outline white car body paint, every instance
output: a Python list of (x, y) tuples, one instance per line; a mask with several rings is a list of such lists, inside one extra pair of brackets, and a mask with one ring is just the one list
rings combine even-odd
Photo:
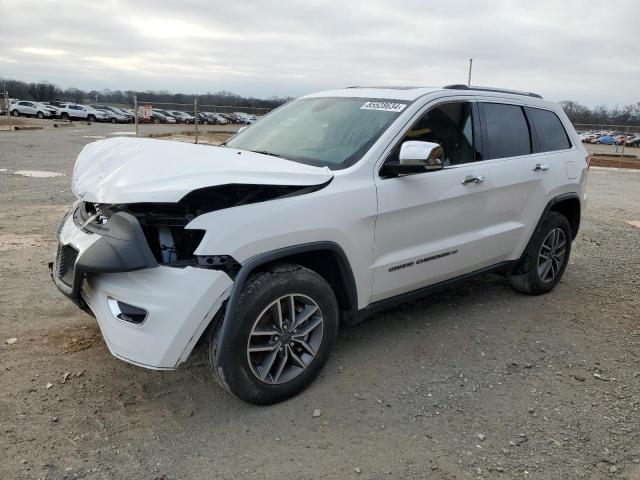
[(313, 185), (324, 183), (332, 178), (332, 172), (327, 168), (313, 167), (270, 156), (220, 147), (150, 139), (116, 137), (88, 144), (81, 152), (74, 168), (72, 183), (72, 192), (86, 201), (102, 203), (177, 202), (188, 193), (199, 188), (226, 184)]
[[(317, 93), (310, 97), (353, 97), (404, 102), (408, 105), (356, 164), (342, 170), (313, 167), (271, 156), (228, 148), (144, 139), (112, 138), (87, 145), (78, 157), (72, 180), (72, 191), (86, 202), (117, 204), (144, 202), (176, 202), (193, 190), (220, 185), (237, 184), (311, 186), (327, 184), (310, 193), (212, 211), (195, 217), (185, 228), (206, 231), (194, 255), (229, 255), (242, 264), (254, 256), (281, 248), (322, 241), (334, 242), (344, 251), (356, 281), (358, 310), (375, 302), (520, 257), (548, 202), (562, 193), (577, 193), (584, 209), (587, 166), (587, 153), (565, 115), (557, 105), (537, 98), (495, 92), (434, 89), (382, 89), (356, 88)], [(89, 276), (83, 285), (83, 297), (94, 311), (111, 352), (124, 360), (150, 368), (174, 368), (187, 357), (196, 340), (229, 295), (234, 281), (224, 272), (190, 267), (180, 268), (161, 266), (132, 272), (106, 273)], [(443, 101), (500, 102), (549, 109), (558, 115), (571, 139), (571, 149), (449, 166), (441, 170), (385, 179), (378, 174), (382, 163), (408, 127), (426, 111)], [(141, 325), (132, 325), (113, 317), (106, 302), (109, 296), (148, 310), (148, 319)], [(59, 235), (60, 242), (80, 249), (88, 241), (69, 217)], [(463, 185), (461, 180), (470, 175), (483, 177), (482, 183)], [(414, 263), (414, 268), (393, 269), (405, 263)]]

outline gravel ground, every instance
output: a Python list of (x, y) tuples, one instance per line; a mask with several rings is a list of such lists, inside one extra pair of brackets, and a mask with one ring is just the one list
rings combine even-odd
[[(397, 478), (459, 479), (474, 478), (640, 478), (640, 277), (640, 229), (625, 222), (640, 221), (640, 172), (592, 168), (589, 180), (589, 204), (565, 277), (553, 293), (533, 298), (513, 292), (501, 277), (489, 276), (379, 315), (355, 327), (342, 330), (333, 355), (322, 375), (307, 391), (290, 401), (271, 407), (254, 407), (227, 395), (210, 381), (199, 351), (176, 372), (149, 372), (114, 359), (107, 350), (94, 320), (67, 301), (51, 284), (46, 266), (53, 253), (55, 226), (72, 201), (68, 183), (75, 156), (95, 136), (105, 136), (131, 127), (105, 125), (79, 126), (53, 130), (0, 132), (0, 227), (0, 252), (3, 264), (0, 280), (0, 422), (2, 453), (0, 479), (142, 478), (147, 479), (221, 478), (370, 479)], [(21, 176), (14, 172), (24, 170), (56, 172), (64, 176)]]

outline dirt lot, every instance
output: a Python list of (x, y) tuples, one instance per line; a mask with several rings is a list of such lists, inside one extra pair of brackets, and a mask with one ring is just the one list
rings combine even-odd
[(640, 158), (640, 147), (625, 147), (623, 152), (622, 146), (610, 145), (584, 144), (590, 154), (607, 155), (614, 157), (619, 157), (621, 153), (627, 156), (635, 156), (636, 158)]
[[(589, 181), (589, 206), (564, 279), (554, 292), (544, 297), (525, 297), (511, 290), (502, 278), (490, 276), (380, 315), (342, 332), (333, 356), (320, 378), (303, 394), (283, 404), (261, 408), (242, 403), (213, 385), (199, 354), (175, 372), (150, 372), (116, 360), (107, 351), (94, 320), (74, 307), (52, 286), (46, 266), (53, 252), (55, 225), (73, 200), (68, 187), (75, 156), (87, 142), (131, 127), (95, 125), (61, 129), (0, 133), (0, 231), (0, 254), (3, 261), (0, 283), (0, 414), (1, 444), (0, 479), (144, 478), (149, 479), (221, 478), (366, 479), (407, 478), (450, 479), (483, 478), (617, 478), (640, 479), (640, 229), (627, 222), (640, 220), (640, 172), (592, 168)], [(34, 170), (64, 174), (32, 176)], [(321, 409), (321, 417), (313, 418), (313, 409)]]

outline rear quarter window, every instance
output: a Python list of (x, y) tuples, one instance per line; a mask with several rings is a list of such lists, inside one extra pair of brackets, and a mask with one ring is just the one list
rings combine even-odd
[(522, 107), (517, 105), (490, 103), (483, 103), (484, 119), (485, 126), (488, 139), (488, 152), (487, 159), (496, 159), (532, 154), (530, 130)]
[(554, 112), (537, 108), (529, 108), (528, 112), (533, 123), (539, 140), (541, 152), (545, 152), (569, 149), (572, 146), (567, 133), (562, 123), (558, 117)]

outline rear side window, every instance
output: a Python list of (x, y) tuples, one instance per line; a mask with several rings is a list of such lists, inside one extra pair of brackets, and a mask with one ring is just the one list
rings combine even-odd
[(557, 115), (551, 111), (534, 108), (529, 108), (528, 110), (538, 136), (540, 144), (540, 151), (545, 152), (561, 150), (571, 148), (571, 144), (565, 129)]
[(484, 116), (488, 141), (488, 152), (487, 159), (495, 159), (532, 154), (530, 130), (526, 119), (522, 107), (515, 105), (488, 103), (483, 103)]

